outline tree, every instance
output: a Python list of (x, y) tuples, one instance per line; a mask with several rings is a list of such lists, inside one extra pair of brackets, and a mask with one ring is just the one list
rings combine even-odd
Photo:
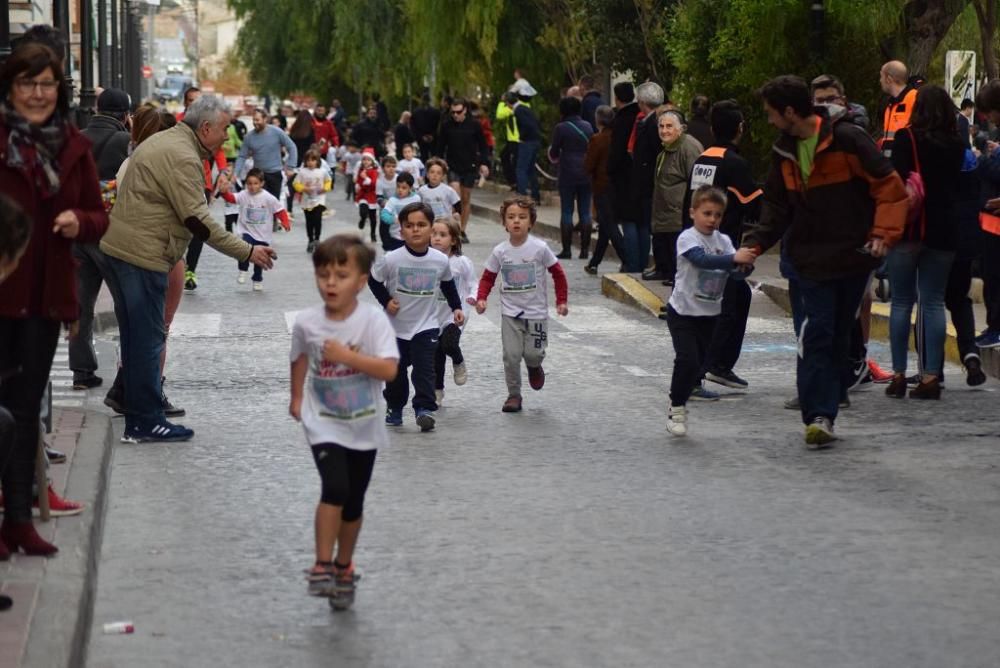
[(1000, 69), (996, 49), (997, 13), (997, 0), (973, 0), (972, 4), (975, 10), (979, 27), (984, 70), (988, 79), (992, 80), (1000, 77)]
[(901, 23), (893, 34), (889, 35), (882, 43), (884, 59), (899, 59), (905, 62), (912, 73), (925, 74), (931, 62), (934, 52), (958, 17), (969, 4), (970, 0), (907, 0), (903, 6)]

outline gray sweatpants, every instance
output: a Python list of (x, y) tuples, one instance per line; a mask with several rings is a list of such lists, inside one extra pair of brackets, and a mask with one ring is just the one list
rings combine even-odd
[(547, 319), (530, 320), (503, 315), (502, 320), (502, 344), (505, 375), (509, 396), (521, 396), (521, 364), (522, 358), (528, 368), (540, 367), (544, 359), (547, 342)]

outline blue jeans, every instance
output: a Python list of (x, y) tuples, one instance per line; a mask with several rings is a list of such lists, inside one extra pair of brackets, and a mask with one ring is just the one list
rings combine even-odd
[(531, 197), (537, 201), (540, 200), (538, 177), (535, 168), (536, 157), (540, 147), (540, 141), (521, 141), (518, 145), (518, 150), (516, 166), (517, 193), (528, 196), (530, 190)]
[(890, 336), (893, 370), (898, 373), (906, 373), (912, 310), (915, 303), (919, 303), (917, 331), (922, 338), (918, 343), (918, 349), (922, 350), (926, 368), (920, 370), (940, 377), (943, 368), (946, 331), (946, 319), (944, 305), (945, 292), (955, 252), (931, 249), (914, 242), (902, 242), (890, 251), (887, 264), (891, 289)]
[(559, 191), (561, 210), (560, 224), (564, 228), (573, 227), (574, 204), (576, 209), (581, 226), (589, 226), (591, 222), (591, 188), (589, 184), (559, 184)]
[(161, 399), (160, 357), (165, 344), (166, 332), (164, 316), (167, 273), (147, 270), (108, 255), (109, 263), (116, 275), (118, 288), (115, 297), (115, 311), (120, 333), (121, 353), (127, 412), (126, 427), (144, 427), (165, 422)]
[(800, 276), (797, 281), (803, 318), (799, 328), (799, 354), (797, 368), (797, 386), (803, 421), (807, 425), (817, 417), (825, 417), (834, 422), (838, 413), (839, 403), (851, 381), (850, 365), (846, 363), (848, 356), (851, 331), (856, 319), (863, 295), (870, 282), (870, 274), (823, 281), (812, 280)]
[[(242, 235), (242, 239), (253, 246), (263, 245), (261, 246), (270, 246), (267, 242), (260, 241), (248, 234), (244, 233)], [(263, 268), (259, 265), (255, 264), (252, 276), (252, 281), (257, 282), (262, 282)], [(239, 271), (244, 272), (248, 270), (250, 265), (249, 260), (238, 262), (238, 267)]]
[(652, 198), (645, 198), (639, 204), (639, 221), (622, 221), (623, 241), (626, 256), (625, 261), (627, 272), (634, 273), (644, 271), (648, 267), (651, 241), (650, 234), (652, 207)]

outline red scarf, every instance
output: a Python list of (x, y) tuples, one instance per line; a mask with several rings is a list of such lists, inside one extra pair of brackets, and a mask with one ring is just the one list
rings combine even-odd
[(637, 115), (628, 140), (627, 150), (630, 155), (634, 152), (634, 148), (636, 139), (637, 127), (640, 122), (646, 117), (646, 112), (640, 111)]

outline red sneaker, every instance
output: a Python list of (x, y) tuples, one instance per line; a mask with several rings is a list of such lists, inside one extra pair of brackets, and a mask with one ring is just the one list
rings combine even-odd
[[(82, 513), (85, 508), (85, 504), (69, 500), (59, 496), (52, 488), (50, 483), (47, 491), (51, 515), (57, 517), (76, 515)], [(36, 515), (40, 513), (39, 502), (37, 498), (33, 502), (33, 511)], [(3, 496), (0, 494), (0, 510), (4, 509), (4, 503)]]
[(528, 367), (528, 371), (529, 383), (532, 389), (537, 391), (543, 388), (545, 381), (545, 373), (542, 367), (538, 366), (539, 367)]
[(881, 368), (873, 359), (868, 359), (867, 361), (871, 374), (872, 382), (878, 384), (882, 384), (890, 382), (892, 379), (894, 374)]

